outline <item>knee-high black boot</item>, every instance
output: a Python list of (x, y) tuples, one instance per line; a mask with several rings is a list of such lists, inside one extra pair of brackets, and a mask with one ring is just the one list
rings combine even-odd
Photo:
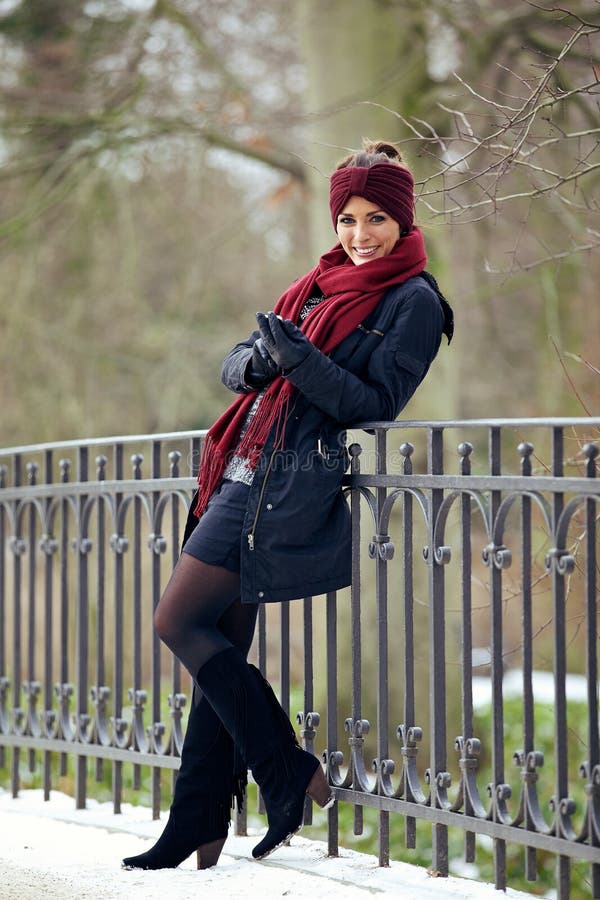
[(234, 751), (233, 741), (206, 698), (202, 696), (198, 703), (192, 707), (182, 749), (181, 761), (167, 823), (156, 844), (147, 852), (123, 860), (123, 868), (158, 869), (175, 867), (197, 850), (198, 869), (203, 869), (216, 865), (227, 836), (234, 796), (240, 809), (247, 775), (246, 765)]
[(263, 858), (285, 842), (301, 828), (306, 793), (323, 808), (333, 805), (334, 799), (318, 759), (298, 745), (292, 726), (268, 684), (257, 669), (247, 663), (245, 657), (233, 646), (213, 656), (198, 672), (197, 683), (233, 738), (259, 786), (265, 803), (269, 826), (266, 836), (252, 851), (255, 858)]

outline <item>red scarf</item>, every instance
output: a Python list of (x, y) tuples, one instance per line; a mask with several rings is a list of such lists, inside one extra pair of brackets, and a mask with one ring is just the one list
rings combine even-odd
[[(305, 319), (299, 326), (309, 340), (324, 354), (330, 353), (373, 311), (389, 287), (400, 284), (423, 271), (427, 262), (422, 233), (415, 227), (408, 235), (402, 238), (388, 255), (360, 265), (353, 264), (340, 244), (321, 257), (316, 267), (290, 286), (277, 302), (274, 311), (285, 319), (298, 323), (301, 310), (308, 299), (320, 292), (325, 298)], [(284, 377), (277, 377), (266, 390), (243, 438), (238, 444), (239, 434), (257, 395), (256, 391), (238, 396), (208, 431), (204, 442), (198, 478), (199, 490), (195, 515), (199, 517), (203, 512), (233, 452), (248, 460), (251, 468), (255, 468), (272, 428), (276, 426), (281, 437), (287, 409), (295, 387)]]

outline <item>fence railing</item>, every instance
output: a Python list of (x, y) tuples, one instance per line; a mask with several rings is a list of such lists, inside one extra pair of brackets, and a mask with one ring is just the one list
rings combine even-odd
[[(600, 899), (600, 746), (598, 725), (597, 520), (600, 492), (596, 468), (600, 418), (372, 423), (352, 432), (347, 485), (353, 520), (354, 567), (352, 588), (320, 599), (306, 598), (261, 609), (253, 653), (290, 713), (292, 698), (301, 698), (298, 720), (305, 747), (324, 756), (338, 800), (354, 809), (354, 833), (361, 834), (364, 815), (376, 816), (380, 865), (387, 864), (396, 844), (396, 823), (403, 822), (406, 847), (416, 847), (419, 820), (429, 824), (433, 870), (449, 872), (449, 834), (464, 833), (464, 859), (476, 860), (476, 841), (491, 841), (496, 887), (507, 886), (507, 844), (523, 847), (526, 878), (534, 881), (540, 857), (555, 855), (557, 896), (569, 898), (575, 867), (584, 864), (589, 895)], [(0, 450), (0, 764), (17, 796), (24, 753), (31, 771), (40, 770), (45, 798), (72, 760), (76, 807), (85, 806), (91, 757), (96, 780), (109, 774), (115, 813), (120, 811), (125, 789), (140, 790), (143, 771), (149, 771), (152, 815), (159, 815), (162, 771), (178, 769), (190, 680), (152, 632), (152, 612), (178, 553), (187, 507), (194, 485), (203, 432), (131, 436)], [(338, 853), (339, 804), (328, 812), (329, 853)], [(544, 705), (540, 686), (550, 684), (551, 706)], [(519, 685), (515, 698), (507, 693), (508, 676)]]

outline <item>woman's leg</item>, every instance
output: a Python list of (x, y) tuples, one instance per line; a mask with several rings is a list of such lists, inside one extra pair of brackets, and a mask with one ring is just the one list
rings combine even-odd
[[(198, 850), (198, 868), (206, 868), (216, 864), (227, 835), (234, 797), (240, 808), (245, 787), (247, 767), (239, 752), (235, 753), (232, 739), (208, 701), (195, 686), (169, 818), (161, 836), (150, 851), (122, 860), (125, 868), (151, 869), (172, 868), (177, 866), (193, 852)], [(242, 604), (238, 597), (231, 601), (217, 622), (217, 628), (228, 643), (246, 657), (252, 642), (257, 614), (257, 606)], [(184, 621), (188, 622), (191, 612), (180, 596), (177, 607), (167, 604), (162, 609), (161, 615), (179, 613), (183, 607)], [(179, 577), (176, 582), (179, 591), (185, 583)], [(175, 642), (179, 644), (178, 629), (173, 629)], [(177, 598), (177, 592), (171, 592), (170, 599)]]
[[(227, 632), (242, 627), (242, 642), (246, 641), (243, 625), (246, 620), (254, 622), (252, 612), (244, 613), (240, 598), (240, 574), (221, 567), (207, 564), (184, 552), (181, 556), (155, 611), (154, 620), (156, 630), (159, 636), (178, 658), (194, 678), (199, 669), (215, 654), (236, 645)], [(230, 610), (235, 602), (235, 609)]]
[(254, 635), (258, 611), (258, 604), (243, 604), (238, 596), (230, 605), (224, 613), (218, 623), (218, 627), (228, 641), (247, 657), (251, 647)]
[(205, 698), (209, 701), (235, 742), (237, 748), (251, 770), (265, 802), (269, 826), (267, 833), (252, 851), (255, 858), (263, 858), (289, 839), (302, 825), (305, 798), (306, 793), (323, 808), (328, 808), (335, 800), (317, 758), (300, 747), (291, 724), (269, 685), (255, 667), (250, 665), (235, 646), (212, 655), (198, 671), (196, 678)]
[(323, 807), (334, 801), (318, 760), (298, 746), (291, 724), (257, 670), (248, 665), (245, 656), (227, 637), (220, 626), (225, 615), (239, 595), (240, 576), (223, 568), (206, 564), (183, 552), (155, 613), (155, 624), (158, 634), (188, 669), (235, 742), (238, 751), (252, 770), (264, 798), (269, 822), (268, 835), (252, 850), (255, 857), (262, 858), (286, 840), (301, 827), (306, 791)]

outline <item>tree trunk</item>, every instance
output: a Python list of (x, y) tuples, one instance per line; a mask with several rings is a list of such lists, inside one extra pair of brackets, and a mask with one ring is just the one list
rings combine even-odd
[(409, 11), (383, 0), (366, 0), (360, 3), (349, 3), (345, 0), (303, 0), (297, 5), (299, 29), (308, 75), (306, 98), (308, 162), (312, 165), (310, 180), (312, 209), (313, 247), (316, 256), (332, 246), (335, 240), (327, 210), (328, 177), (336, 162), (350, 151), (360, 147), (362, 137), (395, 140), (405, 129), (390, 110), (397, 110), (403, 115), (411, 115), (424, 89), (429, 87), (423, 43), (423, 12), (421, 8)]

